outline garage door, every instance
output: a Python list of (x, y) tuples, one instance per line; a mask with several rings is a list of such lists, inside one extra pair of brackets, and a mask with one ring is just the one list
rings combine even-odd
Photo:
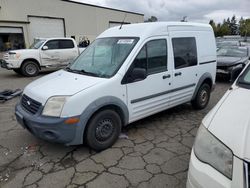
[(63, 37), (65, 36), (64, 29), (64, 21), (63, 19), (51, 18), (33, 17), (29, 17), (30, 24), (29, 25), (29, 34), (30, 42), (32, 43), (34, 40), (34, 38), (41, 38), (58, 37)]
[(0, 33), (21, 33), (19, 34), (23, 33), (22, 28), (7, 27), (0, 27)]

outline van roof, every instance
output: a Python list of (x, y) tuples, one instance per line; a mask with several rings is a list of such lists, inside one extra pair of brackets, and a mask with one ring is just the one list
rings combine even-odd
[(169, 31), (212, 31), (212, 29), (210, 25), (209, 24), (205, 24), (188, 22), (149, 22), (147, 23), (127, 24), (123, 25), (121, 29), (120, 30), (120, 26), (113, 27), (105, 31), (100, 35), (96, 38), (115, 37), (135, 37), (146, 38), (151, 36), (162, 35), (168, 35)]

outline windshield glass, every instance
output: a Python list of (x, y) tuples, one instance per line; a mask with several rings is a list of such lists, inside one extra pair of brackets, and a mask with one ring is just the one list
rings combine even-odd
[(118, 70), (127, 57), (134, 47), (138, 40), (138, 38), (119, 38), (113, 37), (111, 38), (103, 38), (95, 40), (75, 61), (71, 66), (66, 69), (69, 71), (89, 75), (100, 77), (108, 78), (114, 75)]
[(247, 49), (245, 48), (221, 48), (217, 51), (217, 55), (219, 56), (223, 56), (236, 57), (247, 57)]
[(30, 49), (37, 49), (41, 47), (41, 46), (45, 41), (46, 40), (39, 39), (35, 39), (34, 43), (30, 46)]

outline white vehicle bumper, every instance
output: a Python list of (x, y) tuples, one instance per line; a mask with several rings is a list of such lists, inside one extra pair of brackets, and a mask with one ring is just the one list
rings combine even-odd
[(13, 59), (14, 60), (7, 59), (9, 60), (4, 60), (2, 63), (1, 67), (3, 68), (10, 69), (15, 69), (20, 68), (21, 64), (22, 61)]
[(233, 176), (232, 180), (229, 179), (215, 169), (209, 165), (202, 162), (195, 156), (194, 151), (192, 151), (190, 160), (188, 176), (187, 183), (187, 188), (245, 188), (245, 183), (246, 181), (244, 177), (244, 172), (243, 161), (235, 157), (234, 158), (233, 172)]

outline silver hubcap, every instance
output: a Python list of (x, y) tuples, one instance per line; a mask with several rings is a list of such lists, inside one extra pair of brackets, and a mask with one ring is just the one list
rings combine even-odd
[(207, 91), (203, 90), (201, 93), (201, 104), (204, 105), (205, 105), (207, 101), (208, 95)]
[(30, 75), (32, 75), (36, 73), (37, 69), (35, 65), (30, 63), (31, 64), (28, 64), (25, 68), (26, 72)]

